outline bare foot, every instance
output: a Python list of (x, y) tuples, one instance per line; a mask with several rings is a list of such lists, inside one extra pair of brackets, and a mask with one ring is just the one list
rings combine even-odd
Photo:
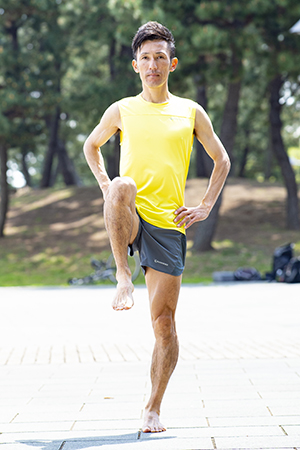
[(152, 411), (148, 411), (146, 410), (144, 419), (144, 423), (142, 429), (143, 433), (154, 432), (161, 432), (166, 431), (166, 429), (161, 423), (159, 419), (159, 415), (156, 412)]
[(131, 309), (134, 304), (132, 293), (134, 289), (133, 285), (130, 280), (130, 282), (129, 283), (119, 282), (117, 286), (117, 291), (114, 299), (112, 305), (113, 309), (117, 311)]

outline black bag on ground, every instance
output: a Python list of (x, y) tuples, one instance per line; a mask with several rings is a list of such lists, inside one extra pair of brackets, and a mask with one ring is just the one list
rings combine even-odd
[(284, 282), (291, 283), (300, 283), (300, 257), (291, 258), (284, 271)]
[(262, 279), (261, 275), (260, 274), (256, 269), (251, 267), (250, 268), (246, 268), (240, 267), (242, 268), (238, 268), (234, 273), (234, 277), (236, 281), (257, 281)]
[(267, 279), (275, 280), (277, 277), (281, 278), (289, 262), (293, 257), (293, 250), (294, 244), (290, 243), (276, 248), (273, 255), (273, 265), (272, 272), (268, 274), (267, 275)]

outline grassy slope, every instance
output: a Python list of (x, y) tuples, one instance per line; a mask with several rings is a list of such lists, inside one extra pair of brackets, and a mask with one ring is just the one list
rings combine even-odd
[[(6, 230), (6, 237), (0, 240), (0, 286), (33, 285), (64, 285), (70, 277), (88, 275), (92, 270), (89, 263), (91, 257), (106, 258), (110, 252), (102, 214), (102, 199), (97, 186), (91, 187), (42, 190), (31, 191), (27, 190), (19, 191), (12, 199)], [(222, 270), (234, 270), (241, 266), (253, 266), (263, 273), (270, 270), (274, 248), (288, 242), (296, 242), (295, 254), (300, 254), (300, 233), (285, 230), (285, 189), (277, 185), (261, 184), (247, 180), (234, 180), (230, 179), (225, 189), (218, 227), (214, 243), (215, 251), (199, 254), (188, 251), (186, 269), (184, 273), (184, 281), (189, 282), (208, 281), (212, 279), (212, 272)], [(188, 180), (186, 195), (186, 205), (197, 205), (206, 186), (206, 180)], [(191, 247), (196, 225), (188, 233), (188, 247)], [(138, 281), (144, 282), (141, 275)]]

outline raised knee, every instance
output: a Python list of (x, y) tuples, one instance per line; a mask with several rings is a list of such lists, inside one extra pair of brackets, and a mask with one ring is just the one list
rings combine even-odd
[(175, 333), (175, 324), (171, 314), (161, 314), (153, 321), (153, 325), (154, 333), (156, 338), (160, 338), (166, 340), (170, 339)]
[(131, 178), (127, 177), (117, 177), (113, 179), (109, 188), (109, 198), (113, 203), (120, 204), (126, 204), (130, 203), (135, 200), (137, 190), (135, 182)]

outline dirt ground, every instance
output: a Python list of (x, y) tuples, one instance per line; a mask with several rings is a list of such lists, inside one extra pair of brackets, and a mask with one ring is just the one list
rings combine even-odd
[[(1, 241), (1, 248), (13, 252), (21, 248), (28, 255), (37, 253), (46, 247), (52, 249), (54, 253), (67, 255), (76, 251), (82, 254), (98, 253), (109, 248), (102, 212), (103, 202), (98, 186), (93, 187), (67, 188), (60, 190), (19, 190), (12, 199), (6, 227), (6, 238)], [(299, 232), (291, 232), (285, 229), (285, 189), (279, 185), (255, 182), (251, 180), (229, 179), (225, 188), (215, 240), (220, 241), (228, 240), (269, 249), (294, 240), (299, 236)], [(192, 206), (198, 204), (207, 186), (207, 180), (199, 179), (193, 179), (187, 181), (186, 196), (186, 206)], [(188, 232), (188, 240), (192, 240), (197, 225), (193, 225)]]

